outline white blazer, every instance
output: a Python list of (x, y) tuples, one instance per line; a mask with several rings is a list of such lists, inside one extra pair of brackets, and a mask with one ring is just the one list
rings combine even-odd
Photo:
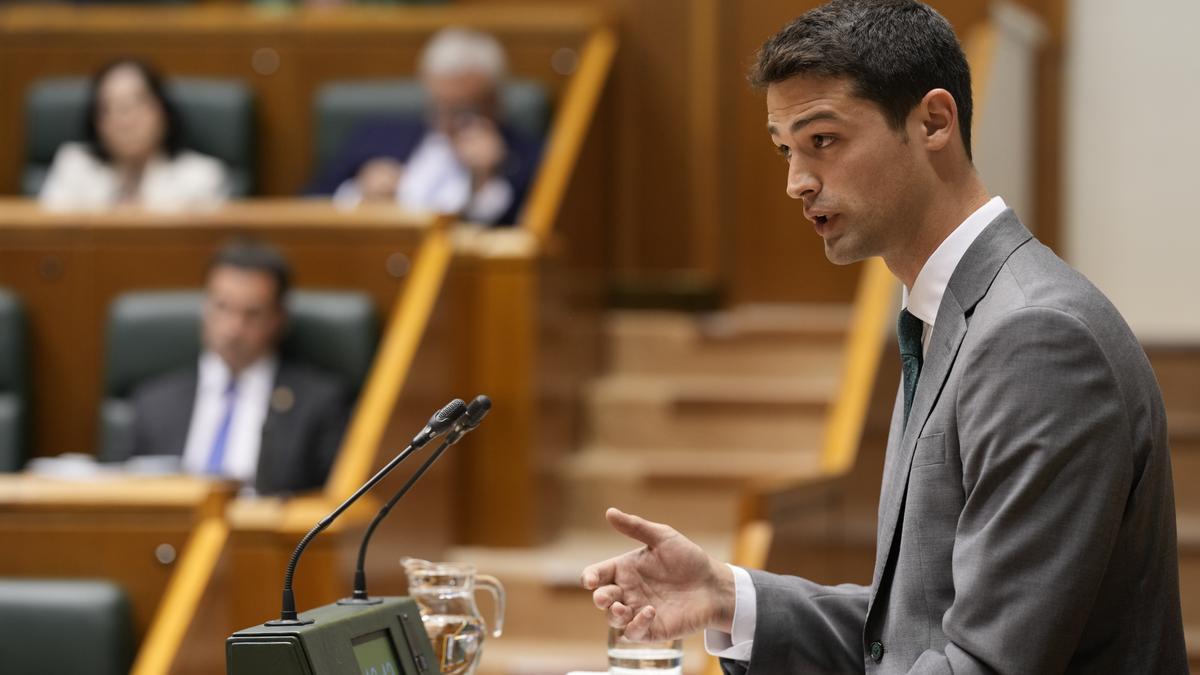
[[(155, 157), (145, 167), (139, 191), (139, 205), (151, 210), (174, 211), (216, 207), (229, 198), (228, 174), (222, 162), (212, 157), (185, 150), (172, 159), (162, 155)], [(109, 209), (117, 204), (119, 188), (117, 174), (112, 166), (96, 157), (83, 143), (69, 142), (62, 145), (57, 152), (39, 196), (39, 202), (47, 209), (65, 211)]]

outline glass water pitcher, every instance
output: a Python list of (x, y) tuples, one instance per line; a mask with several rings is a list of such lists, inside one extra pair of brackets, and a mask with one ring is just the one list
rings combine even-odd
[(412, 558), (403, 558), (402, 565), (408, 578), (409, 594), (418, 604), (424, 625), (432, 643), (442, 675), (473, 675), (480, 659), (487, 628), (475, 602), (475, 588), (479, 587), (492, 593), (495, 603), (495, 615), (490, 636), (497, 638), (502, 635), (505, 606), (505, 591), (498, 579), (489, 575), (477, 574), (474, 566), (468, 564), (433, 562)]

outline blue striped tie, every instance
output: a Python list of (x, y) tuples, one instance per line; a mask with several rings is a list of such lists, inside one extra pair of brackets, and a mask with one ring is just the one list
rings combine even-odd
[(231, 377), (224, 393), (225, 411), (213, 442), (211, 451), (205, 469), (205, 473), (215, 475), (223, 475), (223, 466), (231, 424), (235, 409), (236, 399), (236, 378)]
[(903, 379), (904, 409), (904, 422), (906, 427), (916, 390), (923, 361), (922, 339), (924, 323), (905, 308), (900, 313), (898, 323), (898, 333)]

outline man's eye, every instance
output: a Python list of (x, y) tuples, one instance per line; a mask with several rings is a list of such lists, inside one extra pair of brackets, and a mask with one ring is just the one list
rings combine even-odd
[(813, 146), (818, 149), (827, 147), (834, 141), (834, 137), (830, 135), (819, 134), (812, 137)]
[(785, 145), (781, 145), (777, 146), (777, 153), (786, 161), (790, 159), (790, 149)]

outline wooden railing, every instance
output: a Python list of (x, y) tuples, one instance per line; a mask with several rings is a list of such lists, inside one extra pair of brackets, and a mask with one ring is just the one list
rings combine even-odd
[(560, 212), (590, 129), (595, 119), (598, 106), (608, 79), (617, 50), (617, 37), (609, 26), (600, 26), (590, 34), (581, 52), (579, 66), (566, 90), (547, 143), (547, 148), (523, 214), (522, 226), (543, 241), (550, 235)]
[(425, 237), (403, 290), (398, 297), (372, 365), (367, 381), (338, 454), (338, 458), (325, 485), (324, 495), (331, 505), (338, 503), (356, 490), (369, 476), (401, 391), (406, 382), (442, 287), (452, 256), (452, 248), (445, 219), (439, 219)]

